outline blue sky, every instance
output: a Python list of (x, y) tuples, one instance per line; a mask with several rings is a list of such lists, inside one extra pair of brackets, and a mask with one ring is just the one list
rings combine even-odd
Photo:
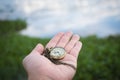
[[(12, 19), (21, 18), (26, 20), (28, 24), (28, 25), (27, 29), (23, 30), (21, 33), (25, 35), (36, 37), (50, 37), (61, 31), (72, 31), (82, 36), (96, 35), (100, 37), (104, 37), (110, 35), (120, 34), (120, 0), (1, 0), (0, 3), (0, 19), (3, 20), (8, 19)], [(7, 8), (6, 6), (7, 4)], [(9, 5), (9, 9), (8, 7)]]

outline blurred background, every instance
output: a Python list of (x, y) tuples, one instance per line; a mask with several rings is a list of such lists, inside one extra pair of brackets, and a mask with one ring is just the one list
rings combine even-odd
[(73, 80), (120, 80), (120, 53), (120, 0), (0, 0), (0, 55), (0, 80), (27, 80), (27, 76), (23, 68), (22, 64), (22, 60), (34, 47), (37, 43), (41, 43), (44, 45), (57, 33), (63, 31), (63, 32), (70, 31), (80, 35), (83, 46), (78, 59), (78, 68)]

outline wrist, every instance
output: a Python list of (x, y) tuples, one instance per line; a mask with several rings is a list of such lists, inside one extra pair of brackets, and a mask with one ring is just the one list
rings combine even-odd
[(28, 80), (54, 80), (50, 78), (51, 77), (40, 75), (39, 76), (33, 75), (29, 75), (28, 78)]

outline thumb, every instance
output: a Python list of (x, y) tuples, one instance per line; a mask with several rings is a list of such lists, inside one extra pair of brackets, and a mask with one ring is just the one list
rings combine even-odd
[(36, 44), (38, 45), (32, 50), (37, 52), (39, 52), (37, 53), (42, 54), (44, 49), (43, 45), (39, 43), (40, 44)]
[(37, 44), (37, 46), (33, 49), (31, 53), (24, 58), (22, 63), (23, 63), (24, 68), (28, 71), (29, 71), (29, 67), (30, 69), (32, 65), (32, 68), (34, 63), (35, 65), (33, 66), (38, 65), (36, 63), (40, 61), (41, 57), (40, 59), (41, 56), (39, 55), (42, 54), (44, 49), (43, 45), (41, 44)]

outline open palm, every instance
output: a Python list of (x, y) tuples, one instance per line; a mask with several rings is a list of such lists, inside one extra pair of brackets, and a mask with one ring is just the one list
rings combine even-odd
[[(72, 79), (74, 75), (76, 70), (75, 71), (72, 67), (65, 65), (57, 65), (53, 63), (47, 58), (42, 55), (42, 54), (44, 50), (44, 46), (43, 48), (42, 44), (38, 44), (29, 55), (24, 58), (23, 63), (24, 66), (29, 76), (30, 75), (40, 77), (45, 76), (43, 77), (47, 77), (51, 80), (70, 80)], [(46, 48), (57, 47), (63, 47), (66, 51), (67, 53), (63, 59), (59, 61), (73, 65), (75, 68), (77, 65), (77, 58), (82, 45), (80, 41), (79, 40), (79, 36), (77, 35), (73, 35), (72, 32), (67, 32), (65, 33), (61, 32), (59, 33), (50, 40), (46, 46)]]

